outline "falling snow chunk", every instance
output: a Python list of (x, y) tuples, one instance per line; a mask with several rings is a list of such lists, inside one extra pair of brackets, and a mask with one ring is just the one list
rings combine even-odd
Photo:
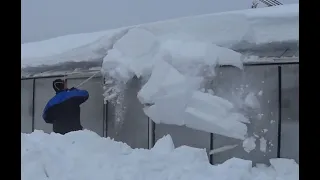
[(254, 93), (250, 92), (246, 97), (244, 101), (245, 105), (251, 108), (256, 109), (260, 108), (260, 104), (257, 98)]
[(265, 152), (266, 152), (267, 146), (267, 141), (263, 138), (265, 137), (262, 137), (258, 140), (260, 140), (260, 151)]
[(275, 123), (275, 120), (271, 120), (270, 122), (271, 124)]
[(259, 113), (257, 116), (257, 119), (260, 120), (261, 120), (264, 114)]
[(262, 96), (263, 95), (263, 91), (261, 89), (258, 93), (259, 96)]
[(243, 142), (243, 147), (246, 152), (249, 153), (256, 148), (256, 143), (255, 145), (256, 138), (254, 137), (248, 137), (250, 138), (246, 138)]

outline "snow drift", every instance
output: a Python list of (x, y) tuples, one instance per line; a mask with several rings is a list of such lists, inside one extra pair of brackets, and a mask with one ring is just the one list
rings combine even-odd
[(46, 134), (40, 131), (36, 131), (30, 134), (21, 134), (21, 179), (24, 180), (80, 180), (84, 179), (101, 180), (109, 179), (110, 180), (120, 179), (127, 180), (174, 180), (179, 179), (183, 180), (194, 179), (208, 180), (206, 179), (259, 180), (263, 179), (270, 180), (298, 180), (299, 170), (299, 166), (293, 160), (287, 159), (270, 159), (271, 167), (259, 163), (256, 167), (252, 167), (251, 161), (234, 158), (228, 160), (222, 164), (213, 166), (208, 162), (208, 158), (205, 150), (184, 146), (175, 148), (170, 135), (168, 135), (158, 140), (153, 149), (133, 149), (123, 143), (114, 141), (109, 138), (102, 138), (90, 131), (84, 130), (85, 131), (72, 132), (65, 135), (54, 134), (56, 133)]

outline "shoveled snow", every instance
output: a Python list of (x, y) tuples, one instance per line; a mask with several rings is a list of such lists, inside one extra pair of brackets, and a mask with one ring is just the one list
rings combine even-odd
[(114, 141), (109, 138), (103, 138), (92, 132), (85, 130), (84, 131), (72, 132), (65, 135), (61, 135), (53, 133), (49, 135), (40, 131), (36, 131), (30, 134), (21, 134), (21, 179), (24, 180), (82, 180), (86, 179), (97, 180), (114, 180), (118, 179), (127, 180), (174, 180), (178, 179), (185, 180), (197, 179), (206, 180), (212, 179), (253, 180), (298, 180), (299, 172), (299, 165), (292, 160), (288, 159), (270, 159), (271, 167), (260, 164), (256, 167), (252, 167), (252, 162), (247, 160), (232, 158), (221, 164), (214, 166), (210, 164), (205, 150), (184, 146), (175, 148), (169, 135), (159, 140), (154, 148), (150, 150), (144, 149), (133, 149), (123, 143)]

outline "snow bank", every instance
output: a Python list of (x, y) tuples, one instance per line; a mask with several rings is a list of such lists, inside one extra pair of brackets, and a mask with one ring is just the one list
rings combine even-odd
[[(27, 43), (21, 45), (21, 68), (58, 64), (66, 62), (72, 62), (100, 60), (106, 55), (108, 50), (112, 48), (114, 43), (119, 39), (130, 29), (138, 27), (144, 29), (157, 37), (164, 39), (176, 39), (184, 41), (199, 41), (212, 43), (233, 49), (241, 48), (240, 49), (256, 47), (258, 45), (273, 43), (297, 42), (299, 38), (298, 36), (299, 16), (299, 4), (286, 5), (266, 8), (253, 9), (212, 14), (182, 18), (165, 21), (146, 24), (95, 33), (69, 35), (38, 42)], [(132, 44), (136, 47), (138, 42)]]
[(76, 132), (69, 133), (63, 136), (55, 133), (47, 134), (40, 131), (36, 131), (30, 134), (21, 134), (21, 180), (43, 180), (47, 179), (54, 180), (79, 180), (83, 179), (102, 180), (106, 179), (113, 180), (117, 179), (130, 180), (177, 180), (198, 179), (205, 180), (207, 179), (258, 180), (264, 179), (269, 180), (298, 180), (299, 170), (299, 166), (293, 160), (285, 159), (270, 159), (271, 166), (259, 165), (253, 168), (251, 161), (234, 158), (228, 160), (222, 164), (214, 166), (209, 164), (205, 149), (199, 149), (186, 146), (175, 148), (169, 135), (159, 140), (154, 148), (150, 150), (144, 149), (133, 149), (123, 143), (114, 141), (108, 138), (102, 138), (90, 131), (85, 130)]

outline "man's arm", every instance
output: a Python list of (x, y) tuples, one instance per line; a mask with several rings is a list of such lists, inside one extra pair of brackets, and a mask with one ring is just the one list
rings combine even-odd
[(55, 111), (55, 107), (51, 107), (49, 108), (45, 108), (43, 112), (43, 115), (42, 116), (45, 122), (51, 124), (52, 124), (54, 119), (55, 119), (55, 114), (57, 114), (53, 111)]
[(83, 103), (88, 100), (89, 96), (89, 95), (88, 91), (84, 90), (80, 90), (76, 88), (72, 87), (73, 88), (69, 89), (69, 93), (73, 93), (73, 95), (75, 98), (74, 97), (74, 102), (79, 105)]

